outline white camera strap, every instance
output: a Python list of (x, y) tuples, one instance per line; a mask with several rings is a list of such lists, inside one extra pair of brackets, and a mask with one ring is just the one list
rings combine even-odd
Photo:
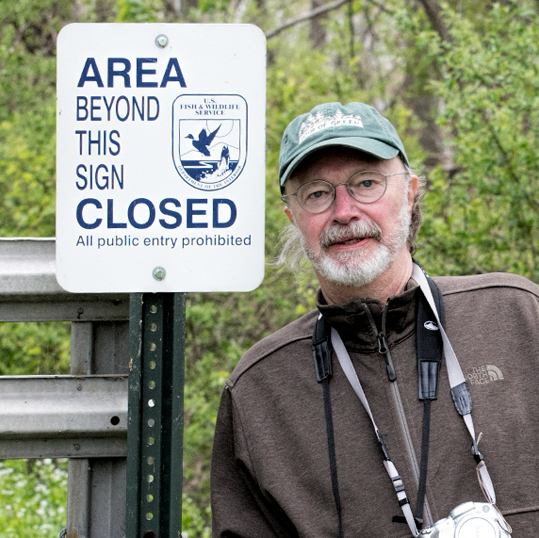
[(349, 382), (359, 398), (369, 417), (372, 423), (379, 443), (384, 454), (384, 465), (391, 480), (404, 516), (409, 527), (414, 537), (418, 536), (419, 532), (405, 491), (404, 484), (394, 464), (390, 458), (383, 438), (376, 424), (366, 397), (356, 373), (353, 367), (350, 357), (338, 332), (333, 328), (331, 328), (331, 342), (340, 364)]
[[(441, 323), (432, 293), (423, 270), (414, 262), (412, 276), (419, 286), (434, 314), (442, 337), (443, 345), (451, 391), (456, 409), (461, 415), (472, 438), (472, 453), (477, 463), (476, 469), (481, 488), (488, 502), (495, 504), (496, 498), (492, 482), (482, 456), (479, 452), (477, 446), (480, 437), (476, 440), (474, 427), (471, 415), (471, 399), (461, 367)], [(403, 482), (388, 454), (386, 445), (376, 424), (366, 397), (341, 337), (335, 329), (331, 327), (331, 342), (342, 369), (365, 409), (373, 425), (377, 438), (384, 453), (384, 465), (392, 482), (405, 518), (414, 537), (418, 536), (419, 534), (405, 490)]]
[(448, 375), (452, 395), (457, 411), (461, 414), (472, 439), (472, 453), (477, 464), (476, 468), (479, 482), (484, 495), (488, 502), (495, 504), (496, 500), (493, 484), (485, 464), (482, 456), (478, 450), (478, 445), (481, 435), (476, 439), (475, 431), (471, 415), (471, 397), (468, 391), (463, 373), (455, 353), (440, 321), (433, 297), (424, 272), (415, 262), (413, 266), (412, 278), (417, 282), (429, 304), (436, 318), (442, 337)]

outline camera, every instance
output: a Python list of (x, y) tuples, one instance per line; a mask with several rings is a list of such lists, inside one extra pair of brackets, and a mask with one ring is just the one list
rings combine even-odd
[(426, 538), (510, 538), (512, 530), (503, 517), (501, 513), (494, 504), (475, 502), (467, 502), (458, 506), (451, 511), (448, 517), (438, 521), (431, 527), (420, 531), (419, 537)]

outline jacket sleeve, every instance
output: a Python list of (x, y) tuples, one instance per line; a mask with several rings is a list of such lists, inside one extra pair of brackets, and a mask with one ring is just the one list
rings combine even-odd
[(222, 395), (218, 414), (213, 447), (211, 471), (212, 538), (287, 538), (296, 537), (297, 533), (289, 519), (268, 492), (262, 492), (253, 474), (243, 427), (229, 390), (225, 388)]

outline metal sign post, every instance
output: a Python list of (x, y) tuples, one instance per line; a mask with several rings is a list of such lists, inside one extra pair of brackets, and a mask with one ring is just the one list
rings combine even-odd
[(184, 294), (133, 294), (131, 300), (130, 356), (132, 361), (129, 379), (129, 416), (128, 420), (126, 537), (156, 538), (181, 537), (181, 508), (183, 439), (184, 336), (184, 323), (185, 301)]
[(185, 291), (250, 291), (261, 283), (264, 270), (265, 111), (265, 37), (261, 30), (249, 24), (72, 24), (61, 30), (58, 40), (56, 276), (60, 285), (68, 291), (82, 293), (131, 292), (126, 538), (180, 538), (181, 515), (184, 353), (183, 343)]

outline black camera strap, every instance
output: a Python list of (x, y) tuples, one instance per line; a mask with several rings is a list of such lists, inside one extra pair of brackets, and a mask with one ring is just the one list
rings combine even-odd
[(331, 361), (331, 351), (330, 328), (328, 322), (320, 315), (315, 325), (312, 342), (312, 348), (317, 381), (322, 384), (323, 392), (325, 419), (326, 417), (326, 430), (332, 487), (333, 494), (338, 520), (338, 538), (343, 538), (342, 518), (340, 497), (339, 493), (335, 449), (334, 432), (332, 416), (329, 381), (332, 374)]
[[(443, 342), (439, 328), (434, 319), (433, 312), (423, 294), (419, 293), (417, 297), (416, 336), (416, 349), (418, 373), (418, 398), (424, 402), (420, 471), (415, 516), (417, 524), (421, 526), (423, 522), (423, 515), (426, 490), (426, 482), (428, 462), (428, 452), (430, 433), (430, 421), (431, 401), (437, 398), (437, 390), (438, 376), (441, 366), (443, 350)], [(443, 325), (445, 320), (442, 293), (432, 279), (427, 279), (438, 312)]]

